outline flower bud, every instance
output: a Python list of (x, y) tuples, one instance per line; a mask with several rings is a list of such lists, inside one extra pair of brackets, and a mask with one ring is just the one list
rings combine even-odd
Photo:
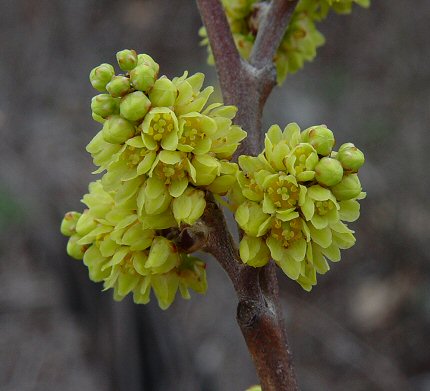
[(157, 77), (156, 73), (152, 67), (146, 64), (139, 65), (130, 72), (130, 79), (135, 89), (146, 92), (150, 90), (153, 86)]
[(171, 80), (170, 81), (167, 77), (163, 77), (157, 80), (156, 80), (154, 85), (149, 94), (149, 97), (151, 101), (152, 105), (158, 107), (165, 106), (169, 107), (174, 105), (178, 92), (176, 87)]
[(344, 176), (341, 182), (331, 188), (332, 192), (338, 201), (347, 200), (352, 199), (358, 196), (362, 189), (359, 179), (357, 174), (350, 174)]
[(193, 165), (196, 171), (196, 180), (192, 182), (198, 186), (206, 186), (211, 184), (220, 173), (221, 164), (217, 159), (207, 154), (205, 155), (195, 155), (192, 161), (192, 165)]
[(150, 101), (144, 93), (140, 91), (136, 91), (129, 94), (123, 98), (120, 104), (120, 112), (121, 116), (130, 121), (138, 121), (143, 119), (148, 111), (151, 105)]
[(206, 206), (205, 195), (203, 191), (196, 189), (192, 187), (188, 187), (182, 195), (174, 199), (172, 203), (172, 210), (175, 218), (178, 223), (185, 222), (186, 224), (193, 225), (202, 215), (204, 211)]
[(156, 75), (158, 75), (159, 71), (159, 64), (154, 61), (153, 58), (146, 54), (139, 54), (138, 57), (138, 65), (145, 64), (153, 69)]
[(339, 148), (339, 152), (340, 151), (346, 148), (354, 147), (354, 144), (352, 143), (346, 143), (342, 144)]
[(81, 213), (75, 212), (67, 212), (64, 217), (61, 224), (61, 228), (60, 229), (62, 234), (69, 237), (76, 233), (76, 224), (79, 219), (81, 215)]
[(239, 250), (242, 261), (250, 266), (257, 267), (261, 267), (265, 265), (269, 261), (270, 257), (270, 250), (262, 239), (246, 235), (241, 239)]
[(118, 99), (112, 97), (108, 94), (100, 94), (93, 97), (91, 101), (91, 108), (94, 113), (100, 117), (105, 118), (113, 114), (118, 113)]
[(116, 54), (117, 61), (119, 65), (120, 68), (125, 71), (129, 71), (136, 67), (138, 59), (137, 58), (137, 54), (134, 50), (130, 50), (127, 49), (120, 51)]
[(232, 189), (237, 182), (237, 175), (239, 171), (237, 164), (225, 161), (221, 161), (221, 168), (220, 172), (221, 176), (218, 177), (206, 188), (210, 191), (216, 194), (224, 195)]
[(107, 85), (115, 74), (113, 66), (109, 64), (104, 63), (93, 69), (90, 73), (89, 79), (93, 87), (97, 90), (101, 92), (105, 91)]
[(80, 238), (78, 235), (74, 235), (69, 238), (66, 249), (68, 255), (75, 259), (79, 260), (83, 259), (84, 254), (88, 247), (87, 245), (81, 245), (77, 244), (77, 242)]
[(179, 283), (179, 276), (175, 273), (168, 273), (164, 274), (155, 274), (151, 276), (151, 285), (153, 289), (154, 296), (155, 296), (158, 302), (159, 307), (164, 310), (168, 308), (171, 305), (175, 298)]
[(313, 127), (309, 128), (302, 133), (301, 137), (303, 142), (308, 142), (314, 147), (318, 154), (324, 156), (328, 156), (332, 150), (335, 143), (334, 135), (333, 135), (332, 131), (328, 129), (325, 125), (320, 125)]
[(177, 254), (174, 247), (173, 243), (169, 240), (165, 238), (160, 236), (156, 236), (153, 241), (150, 250), (148, 258), (145, 264), (145, 268), (152, 269), (152, 272), (156, 272), (165, 273), (172, 269), (175, 266)]
[(121, 144), (133, 136), (135, 131), (134, 126), (130, 122), (118, 115), (113, 115), (106, 121), (103, 127), (102, 132), (103, 137), (105, 141), (114, 144)]
[(83, 236), (87, 235), (89, 233), (97, 227), (97, 223), (94, 218), (94, 216), (90, 215), (86, 209), (82, 215), (81, 215), (76, 223), (76, 225), (75, 229), (78, 235), (82, 237)]
[(342, 165), (344, 169), (348, 171), (357, 172), (362, 165), (363, 165), (365, 160), (363, 152), (357, 148), (351, 143), (346, 143), (341, 146), (336, 156), (336, 158)]
[(125, 95), (129, 92), (130, 88), (130, 82), (128, 78), (123, 76), (114, 76), (110, 82), (106, 85), (106, 89), (112, 97), (121, 97)]
[(105, 119), (93, 112), (92, 113), (92, 117), (95, 121), (100, 123), (102, 124), (107, 120)]
[(235, 213), (235, 218), (240, 227), (244, 230), (247, 235), (257, 237), (262, 236), (267, 233), (268, 229), (270, 228), (269, 224), (271, 219), (270, 215), (265, 214), (262, 209), (261, 206), (254, 202), (248, 201), (241, 204), (238, 208)]
[(332, 158), (326, 157), (322, 157), (319, 161), (315, 167), (315, 177), (319, 184), (327, 186), (333, 186), (339, 183), (342, 179), (343, 174), (343, 170), (342, 166), (338, 160)]

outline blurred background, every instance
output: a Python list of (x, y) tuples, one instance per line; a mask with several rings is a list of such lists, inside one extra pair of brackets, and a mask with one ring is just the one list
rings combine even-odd
[[(236, 300), (228, 278), (213, 259), (208, 260), (208, 294), (186, 301), (179, 299), (164, 313), (153, 300), (148, 306), (112, 302), (111, 294), (88, 280), (86, 267), (65, 255), (66, 239), (58, 233), (62, 215), (69, 210), (82, 210), (80, 199), (92, 177), (93, 164), (84, 147), (100, 127), (91, 119), (89, 101), (95, 93), (88, 81), (89, 70), (103, 62), (115, 62), (114, 53), (126, 47), (150, 54), (161, 64), (161, 71), (172, 78), (186, 70), (207, 72), (207, 84), (216, 83), (214, 70), (206, 65), (206, 51), (198, 45), (199, 16), (193, 1), (144, 0), (0, 1), (0, 83), (3, 89), (0, 99), (0, 389), (4, 391), (50, 390), (117, 391), (195, 391), (240, 391), (258, 381), (235, 320)], [(351, 16), (332, 15), (319, 27), (328, 40), (316, 59), (272, 94), (265, 113), (265, 124), (297, 122), (303, 127), (325, 122), (336, 134), (338, 145), (351, 140), (365, 152), (367, 161), (360, 175), (368, 197), (362, 202), (362, 218), (352, 226), (357, 230), (357, 242), (309, 294), (284, 277), (280, 279), (289, 336), (302, 391), (377, 391), (430, 390), (430, 221), (428, 163), (430, 143), (430, 49), (428, 37), (429, 1), (415, 0), (409, 7), (401, 0), (374, 1), (370, 10), (356, 8)]]

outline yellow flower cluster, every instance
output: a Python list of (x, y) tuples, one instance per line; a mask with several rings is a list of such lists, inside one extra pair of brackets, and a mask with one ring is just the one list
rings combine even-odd
[(207, 104), (214, 87), (202, 89), (204, 75), (200, 73), (189, 76), (186, 71), (183, 76), (170, 79), (165, 76), (158, 77), (159, 65), (147, 54), (138, 54), (133, 50), (124, 50), (117, 53), (117, 61), (124, 73), (116, 76), (112, 64), (102, 64), (91, 71), (90, 82), (101, 93), (93, 98), (91, 104), (94, 119), (104, 126), (86, 147), (98, 168), (95, 173), (105, 172), (100, 180), (90, 185), (90, 192), (82, 199), (88, 207), (83, 213), (69, 212), (63, 220), (62, 232), (70, 237), (67, 248), (69, 255), (84, 260), (93, 281), (104, 281), (105, 289), (114, 288), (114, 298), (119, 300), (132, 291), (135, 302), (146, 303), (149, 299), (149, 291), (153, 289), (161, 307), (168, 308), (179, 289), (183, 297), (189, 297), (188, 286), (200, 293), (207, 289), (203, 262), (180, 251), (173, 240), (181, 228), (195, 224), (206, 208), (205, 191), (224, 196), (236, 181), (238, 165), (229, 161), (246, 133), (238, 126), (232, 124), (237, 108), (219, 103)]
[(340, 249), (347, 249), (356, 242), (352, 232), (345, 223), (355, 221), (359, 216), (359, 204), (357, 200), (364, 197), (358, 177), (357, 172), (364, 162), (364, 154), (351, 143), (342, 145), (337, 152), (332, 150), (335, 142), (333, 133), (323, 125), (312, 127), (301, 132), (297, 124), (291, 123), (282, 131), (277, 125), (271, 126), (266, 135), (264, 151), (257, 157), (242, 156), (238, 159), (241, 170), (238, 175), (238, 187), (232, 197), (237, 205), (234, 217), (245, 234), (240, 243), (240, 256), (244, 263), (256, 267), (264, 266), (272, 257), (288, 277), (298, 282), (304, 289), (309, 290), (316, 284), (316, 272), (323, 274), (330, 270), (327, 260), (340, 261)]

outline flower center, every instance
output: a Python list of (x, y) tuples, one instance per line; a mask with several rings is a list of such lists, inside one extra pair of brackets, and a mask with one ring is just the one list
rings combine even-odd
[(224, 145), (228, 143), (228, 139), (227, 136), (225, 136), (212, 140), (212, 146), (215, 147), (219, 147)]
[(315, 203), (317, 215), (323, 216), (327, 214), (328, 212), (334, 208), (333, 202), (327, 200), (325, 201), (318, 201)]
[(132, 146), (127, 146), (126, 148), (121, 155), (121, 159), (124, 160), (129, 168), (133, 168), (139, 164), (142, 160), (143, 157), (145, 156), (146, 152), (145, 150), (140, 148), (138, 149)]
[(184, 160), (181, 160), (181, 162), (174, 164), (168, 164), (161, 162), (158, 163), (154, 171), (154, 172), (159, 178), (163, 180), (165, 184), (170, 184), (174, 180), (181, 179), (185, 177), (187, 173), (184, 167)]
[(109, 233), (102, 233), (104, 234), (99, 234), (95, 237), (94, 242), (94, 244), (98, 247), (100, 247), (101, 244), (105, 238), (108, 234)]
[(121, 270), (122, 273), (126, 273), (132, 275), (136, 275), (137, 272), (136, 271), (133, 264), (132, 259), (132, 254), (133, 253), (129, 252), (118, 265)]
[(166, 113), (162, 114), (155, 114), (151, 121), (148, 131), (148, 135), (152, 137), (155, 141), (159, 141), (163, 139), (166, 135), (173, 131), (174, 127), (174, 122), (170, 115)]
[(310, 150), (308, 145), (298, 145), (293, 152), (296, 159), (294, 163), (294, 168), (296, 172), (296, 174), (300, 174), (305, 171), (307, 171), (306, 162), (309, 156), (312, 152), (312, 150)]
[(188, 118), (184, 124), (183, 131), (182, 135), (180, 139), (180, 143), (185, 145), (189, 145), (192, 147), (196, 147), (197, 143), (202, 140), (206, 137), (205, 133), (199, 129), (199, 124), (197, 120)]
[(258, 194), (258, 195), (262, 195), (263, 193), (263, 191), (256, 181), (253, 173), (248, 173), (247, 172), (246, 177), (248, 180), (244, 187), (246, 187), (252, 191)]
[(271, 236), (281, 242), (286, 249), (291, 243), (302, 238), (301, 225), (300, 218), (296, 218), (286, 222), (282, 222), (282, 221), (278, 219), (274, 219), (272, 223), (271, 232)]
[(298, 201), (299, 195), (299, 188), (294, 184), (288, 181), (287, 176), (283, 174), (280, 174), (277, 180), (266, 189), (267, 193), (269, 197), (273, 202), (276, 207), (280, 209), (289, 209), (295, 207)]

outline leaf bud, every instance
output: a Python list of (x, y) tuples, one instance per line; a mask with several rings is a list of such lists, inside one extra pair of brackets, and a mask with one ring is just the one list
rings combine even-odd
[(117, 97), (121, 97), (125, 95), (129, 92), (130, 88), (130, 82), (128, 78), (124, 76), (114, 76), (110, 82), (106, 85), (106, 89), (112, 97), (117, 98)]
[(149, 94), (149, 97), (153, 106), (159, 107), (164, 106), (169, 107), (174, 105), (178, 92), (176, 87), (173, 82), (166, 77), (161, 77), (160, 79), (156, 80), (154, 85)]
[(339, 150), (336, 156), (336, 158), (342, 165), (345, 170), (353, 172), (357, 172), (362, 165), (363, 165), (365, 160), (363, 152), (357, 148), (351, 143), (347, 143), (340, 146)]
[(343, 169), (341, 163), (337, 160), (332, 158), (326, 157), (322, 157), (319, 161), (315, 167), (315, 177), (319, 184), (327, 186), (333, 186), (339, 183), (342, 179), (343, 173)]
[(125, 71), (129, 71), (136, 67), (138, 61), (137, 54), (134, 50), (130, 50), (126, 49), (121, 51), (117, 52), (116, 57), (120, 68)]
[(98, 66), (91, 70), (89, 78), (92, 85), (95, 89), (101, 92), (105, 91), (107, 85), (115, 74), (113, 66), (109, 64), (105, 63)]
[(143, 119), (151, 106), (151, 102), (148, 98), (143, 92), (139, 91), (134, 92), (129, 94), (123, 98), (120, 104), (120, 112), (121, 116), (130, 121), (138, 121)]
[(121, 144), (133, 136), (135, 131), (134, 126), (130, 122), (118, 115), (113, 115), (106, 121), (103, 127), (102, 132), (103, 137), (105, 141), (114, 144)]

